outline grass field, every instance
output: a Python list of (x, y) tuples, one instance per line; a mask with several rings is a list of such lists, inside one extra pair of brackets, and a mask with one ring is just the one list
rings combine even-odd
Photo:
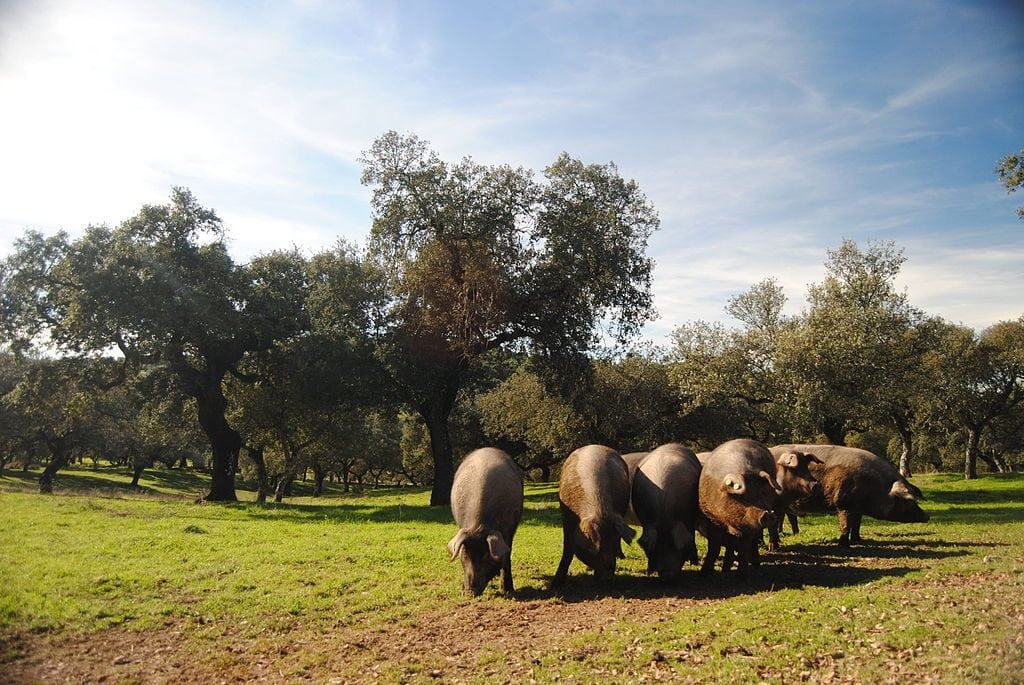
[(987, 476), (969, 483), (946, 473), (914, 478), (927, 495), (928, 524), (891, 524), (866, 518), (863, 532), (869, 543), (846, 550), (835, 546), (835, 517), (804, 517), (799, 534), (784, 538), (782, 552), (766, 555), (751, 584), (730, 575), (703, 579), (689, 566), (682, 581), (669, 585), (645, 576), (643, 553), (632, 544), (615, 580), (600, 585), (575, 561), (565, 591), (553, 594), (547, 587), (560, 556), (561, 540), (555, 485), (527, 485), (525, 518), (512, 548), (517, 597), (501, 597), (496, 580), (480, 599), (461, 596), (461, 566), (448, 562), (445, 544), (455, 531), (448, 509), (429, 507), (427, 491), (390, 490), (348, 495), (332, 490), (319, 499), (301, 495), (280, 505), (194, 503), (206, 486), (202, 475), (166, 470), (148, 471), (138, 491), (129, 488), (130, 474), (116, 469), (83, 467), (59, 473), (54, 497), (34, 493), (36, 473), (5, 472), (0, 481), (0, 682), (484, 682), (877, 682), (1010, 683), (1024, 680), (1024, 475)]

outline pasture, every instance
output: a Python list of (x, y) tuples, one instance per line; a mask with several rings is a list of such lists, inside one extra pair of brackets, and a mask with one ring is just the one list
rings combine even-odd
[(16, 683), (343, 682), (804, 682), (1011, 683), (1024, 679), (1024, 476), (1012, 473), (966, 481), (951, 473), (917, 476), (932, 521), (924, 524), (892, 524), (865, 518), (867, 544), (843, 550), (832, 542), (838, 532), (834, 516), (804, 517), (799, 534), (785, 536), (780, 553), (766, 553), (752, 583), (719, 574), (706, 580), (688, 565), (682, 581), (669, 585), (645, 576), (646, 560), (634, 542), (614, 581), (600, 585), (574, 560), (566, 588), (555, 594), (547, 588), (562, 551), (556, 485), (527, 484), (525, 517), (513, 545), (513, 569), (518, 593), (513, 599), (500, 596), (496, 579), (480, 599), (461, 595), (461, 566), (448, 561), (445, 545), (455, 531), (449, 510), (430, 507), (424, 490), (388, 490), (346, 495), (332, 489), (317, 499), (300, 495), (281, 504), (195, 504), (206, 485), (201, 474), (155, 469), (147, 472), (138, 491), (129, 488), (130, 474), (110, 467), (78, 467), (57, 474), (55, 496), (37, 495), (35, 473), (5, 472), (0, 481), (0, 681)]

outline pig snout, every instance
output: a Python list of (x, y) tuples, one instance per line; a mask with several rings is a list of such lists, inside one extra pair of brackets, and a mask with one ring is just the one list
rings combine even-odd
[(758, 524), (763, 528), (774, 529), (778, 524), (778, 518), (772, 511), (763, 511), (758, 520)]

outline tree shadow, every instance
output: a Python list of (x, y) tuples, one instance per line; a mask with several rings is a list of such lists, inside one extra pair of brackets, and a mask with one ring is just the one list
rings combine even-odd
[(385, 523), (408, 522), (453, 524), (450, 508), (425, 505), (389, 504), (385, 505), (359, 504), (305, 504), (277, 503), (259, 504), (248, 502), (242, 502), (225, 505), (240, 510), (253, 518), (296, 523), (322, 523), (326, 521), (341, 523), (363, 522), (372, 523)]

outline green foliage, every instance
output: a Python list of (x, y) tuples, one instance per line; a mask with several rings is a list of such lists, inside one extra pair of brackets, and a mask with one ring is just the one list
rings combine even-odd
[(619, 341), (632, 337), (653, 312), (649, 293), (651, 261), (645, 254), (647, 240), (658, 225), (656, 213), (635, 182), (622, 179), (614, 165), (585, 165), (564, 154), (545, 170), (545, 183), (534, 182), (532, 171), (506, 166), (484, 166), (468, 158), (447, 164), (418, 137), (390, 132), (378, 138), (362, 158), (364, 184), (372, 187), (374, 219), (368, 250), (387, 278), (389, 301), (377, 353), (406, 402), (422, 416), (430, 434), (435, 473), (435, 503), (446, 503), (453, 472), (448, 418), (484, 353), (499, 348), (529, 348), (560, 355), (581, 354), (596, 347), (598, 324), (607, 323)]
[[(1012, 193), (1024, 185), (1024, 149), (1018, 154), (1011, 154), (1001, 159), (994, 171), (998, 176), (1008, 193)], [(1024, 219), (1024, 205), (1017, 210), (1019, 218)]]
[(918, 372), (920, 350), (915, 344), (914, 329), (922, 319), (922, 314), (908, 303), (906, 293), (896, 290), (893, 282), (905, 259), (892, 242), (874, 243), (864, 250), (848, 239), (838, 249), (829, 251), (824, 282), (810, 286), (808, 292), (809, 308), (796, 325), (779, 338), (778, 362), (786, 387), (792, 393), (791, 420), (794, 429), (806, 435), (822, 432), (832, 442), (841, 444), (850, 429), (863, 429), (874, 420), (887, 416), (903, 396), (912, 376)]

